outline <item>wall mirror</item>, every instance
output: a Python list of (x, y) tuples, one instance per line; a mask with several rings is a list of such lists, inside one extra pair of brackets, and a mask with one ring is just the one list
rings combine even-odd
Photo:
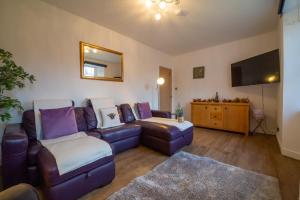
[(80, 64), (81, 78), (84, 79), (102, 80), (111, 81), (116, 81), (123, 82), (123, 54), (119, 52), (94, 45), (83, 42), (80, 42)]

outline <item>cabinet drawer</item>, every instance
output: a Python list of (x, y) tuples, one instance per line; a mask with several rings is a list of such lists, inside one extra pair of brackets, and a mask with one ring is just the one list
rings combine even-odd
[(219, 120), (211, 120), (210, 122), (210, 126), (211, 128), (215, 128), (222, 129), (223, 127), (223, 122)]
[(218, 120), (218, 121), (222, 120), (222, 113), (220, 112), (210, 112), (210, 119), (213, 120)]
[(215, 105), (210, 105), (209, 108), (210, 112), (222, 112), (222, 110), (221, 106)]

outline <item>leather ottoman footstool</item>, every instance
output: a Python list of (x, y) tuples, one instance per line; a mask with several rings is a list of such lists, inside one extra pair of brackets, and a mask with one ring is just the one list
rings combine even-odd
[(143, 121), (139, 120), (134, 122), (142, 126), (142, 134), (141, 138), (142, 144), (148, 147), (153, 149), (170, 156), (177, 152), (179, 150), (183, 147), (192, 143), (193, 137), (193, 127), (188, 128), (183, 131), (179, 130), (177, 127), (158, 123)]

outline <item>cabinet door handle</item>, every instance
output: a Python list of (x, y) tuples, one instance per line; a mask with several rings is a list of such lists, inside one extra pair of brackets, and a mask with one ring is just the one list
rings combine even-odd
[(215, 110), (217, 110), (216, 106), (214, 109)]
[(227, 110), (227, 107), (223, 108), (226, 110)]
[(207, 106), (205, 106), (205, 109), (207, 109)]

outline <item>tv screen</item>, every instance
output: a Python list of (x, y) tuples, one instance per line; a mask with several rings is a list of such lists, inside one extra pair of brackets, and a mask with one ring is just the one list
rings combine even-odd
[(253, 85), (260, 84), (266, 84), (271, 83), (280, 82), (280, 72), (279, 53), (279, 49), (259, 55), (233, 64), (231, 65), (232, 87), (241, 86)]

